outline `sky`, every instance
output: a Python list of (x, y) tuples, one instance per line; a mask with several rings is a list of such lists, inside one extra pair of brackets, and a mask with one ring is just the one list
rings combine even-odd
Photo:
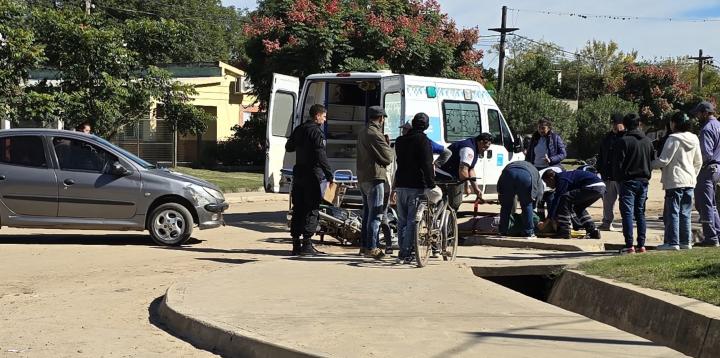
[[(571, 52), (581, 49), (588, 40), (616, 41), (624, 52), (637, 50), (641, 59), (649, 60), (690, 55), (697, 56), (699, 49), (703, 49), (704, 55), (717, 56), (714, 63), (720, 66), (720, 0), (541, 0), (439, 0), (443, 11), (456, 21), (459, 27), (478, 27), (482, 35), (493, 35), (487, 28), (500, 27), (501, 9), (503, 5), (508, 6), (507, 26), (519, 28), (517, 34), (536, 40), (550, 41)], [(640, 17), (643, 19), (619, 20), (590, 17), (586, 19), (575, 16), (537, 13), (537, 11), (564, 13), (607, 15), (618, 17)], [(223, 4), (252, 9), (257, 5), (254, 0), (222, 0)], [(497, 68), (497, 53), (490, 52), (485, 55), (484, 62), (487, 67)], [(483, 49), (492, 51), (493, 38), (483, 38), (479, 46)], [(716, 21), (689, 21), (699, 19), (713, 19)]]

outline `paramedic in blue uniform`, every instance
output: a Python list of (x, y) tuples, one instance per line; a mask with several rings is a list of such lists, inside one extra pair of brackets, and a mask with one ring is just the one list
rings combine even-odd
[[(475, 178), (476, 174), (474, 169), (480, 157), (482, 157), (489, 148), (494, 137), (489, 133), (482, 133), (477, 136), (453, 143), (449, 147), (452, 154), (449, 160), (439, 168), (451, 175), (456, 179), (463, 180), (470, 178)], [(463, 188), (465, 184), (462, 183), (448, 189), (449, 204), (456, 212), (462, 203)], [(471, 188), (477, 197), (477, 202), (483, 203), (482, 194), (481, 190), (478, 184), (474, 179), (470, 179)]]
[(321, 199), (321, 191), (320, 184), (324, 179), (331, 183), (334, 179), (328, 161), (325, 146), (325, 140), (322, 127), (326, 120), (327, 111), (322, 105), (316, 104), (309, 109), (310, 119), (294, 129), (286, 144), (286, 152), (296, 152), (296, 163), (293, 169), (293, 173), (291, 235), (293, 243), (292, 255), (313, 255), (319, 253), (313, 246), (311, 239), (314, 235), (318, 226), (319, 210)]
[(546, 170), (541, 178), (547, 186), (555, 189), (554, 197), (549, 206), (548, 219), (541, 224), (541, 229), (551, 221), (557, 224), (557, 237), (568, 239), (571, 238), (571, 222), (573, 213), (578, 219), (580, 224), (586, 231), (586, 238), (593, 239), (600, 239), (600, 233), (586, 209), (595, 202), (601, 198), (605, 191), (605, 185), (598, 175), (588, 171), (578, 170), (557, 173), (551, 170)]
[(522, 224), (524, 236), (528, 238), (535, 238), (533, 216), (533, 208), (542, 197), (544, 190), (544, 185), (541, 180), (538, 170), (530, 163), (526, 161), (516, 161), (507, 165), (503, 170), (499, 178), (497, 186), (498, 194), (501, 207), (499, 226), (498, 230), (500, 235), (504, 236), (508, 235), (509, 223), (510, 216), (515, 210), (515, 197), (517, 197), (522, 211)]

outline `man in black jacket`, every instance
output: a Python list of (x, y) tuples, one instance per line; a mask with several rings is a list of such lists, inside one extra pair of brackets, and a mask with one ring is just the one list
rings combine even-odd
[(412, 129), (405, 135), (398, 137), (395, 144), (397, 167), (395, 175), (395, 185), (397, 196), (398, 234), (400, 250), (398, 257), (398, 262), (411, 263), (413, 259), (412, 254), (412, 241), (414, 237), (416, 227), (413, 223), (416, 212), (416, 200), (426, 189), (435, 187), (432, 149), (430, 142), (424, 132), (429, 126), (429, 117), (424, 113), (417, 113), (412, 120)]
[[(286, 152), (296, 152), (296, 163), (293, 169), (291, 236), (293, 241), (293, 255), (312, 255), (319, 252), (313, 247), (311, 239), (317, 229), (321, 196), (320, 182), (324, 179), (332, 183), (333, 177), (327, 158), (325, 147), (325, 140), (322, 127), (326, 119), (326, 110), (321, 104), (312, 105), (309, 112), (311, 118), (296, 128), (286, 143)], [(300, 236), (303, 238), (301, 243)]]
[[(639, 128), (640, 119), (637, 114), (632, 113), (624, 116), (623, 123), (627, 133), (617, 141), (617, 145), (614, 149), (613, 178), (620, 183), (620, 206), (625, 242), (625, 246), (620, 253), (646, 252), (644, 245), (646, 233), (645, 210), (645, 204), (647, 199), (648, 185), (651, 175), (651, 162), (656, 158), (652, 142)], [(633, 246), (633, 217), (637, 224), (637, 251)]]
[(618, 200), (619, 186), (618, 182), (613, 179), (612, 165), (613, 151), (619, 138), (623, 137), (625, 130), (623, 120), (623, 114), (616, 113), (611, 116), (612, 128), (605, 136), (602, 140), (598, 157), (596, 167), (605, 184), (606, 190), (603, 196), (603, 216), (602, 223), (598, 229), (602, 231), (613, 231), (614, 210), (615, 202)]

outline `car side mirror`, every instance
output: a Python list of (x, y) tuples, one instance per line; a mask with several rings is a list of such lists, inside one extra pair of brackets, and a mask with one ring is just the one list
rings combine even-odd
[(524, 148), (523, 147), (523, 142), (521, 138), (515, 138), (515, 140), (513, 144), (513, 152), (518, 153), (522, 152)]
[(132, 172), (123, 166), (119, 161), (115, 161), (112, 165), (110, 171), (111, 174), (117, 176), (121, 177), (126, 176), (131, 174)]

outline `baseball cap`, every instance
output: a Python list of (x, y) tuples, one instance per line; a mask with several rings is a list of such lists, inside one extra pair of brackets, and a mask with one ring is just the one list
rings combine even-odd
[(707, 101), (702, 101), (693, 108), (690, 112), (693, 116), (701, 112), (711, 113), (715, 113), (715, 108), (713, 104)]
[(387, 117), (387, 115), (383, 108), (379, 106), (372, 106), (368, 108), (368, 117), (370, 118)]

